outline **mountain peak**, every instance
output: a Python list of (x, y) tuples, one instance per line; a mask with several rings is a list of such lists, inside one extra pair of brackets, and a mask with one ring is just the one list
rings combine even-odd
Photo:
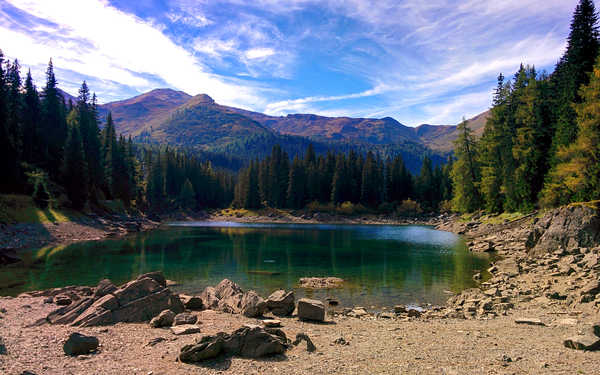
[(199, 94), (195, 96), (190, 100), (191, 105), (192, 104), (199, 105), (210, 105), (215, 104), (215, 102), (209, 95), (203, 94)]

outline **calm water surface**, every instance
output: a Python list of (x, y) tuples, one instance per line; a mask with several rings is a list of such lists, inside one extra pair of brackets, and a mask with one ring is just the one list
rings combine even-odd
[[(469, 253), (460, 236), (422, 226), (255, 224), (193, 222), (176, 224), (166, 228), (122, 238), (30, 250), (24, 253), (25, 261), (21, 265), (0, 268), (0, 295), (15, 295), (23, 291), (44, 289), (69, 285), (95, 285), (101, 278), (108, 278), (117, 283), (123, 283), (144, 272), (162, 269), (167, 278), (182, 284), (173, 288), (176, 292), (198, 293), (206, 286), (215, 284), (224, 278), (230, 278), (246, 289), (254, 289), (264, 296), (279, 288), (296, 290), (297, 296), (309, 296), (317, 298), (335, 297), (344, 305), (389, 306), (400, 303), (442, 303), (447, 297), (448, 291), (456, 292), (475, 285), (472, 279), (475, 270), (484, 270), (489, 262), (487, 256)], [(308, 291), (297, 287), (299, 278), (308, 276), (335, 276), (347, 280), (343, 288), (323, 291)]]

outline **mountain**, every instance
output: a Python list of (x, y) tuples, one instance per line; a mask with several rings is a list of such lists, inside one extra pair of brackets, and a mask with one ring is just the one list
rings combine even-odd
[(120, 132), (127, 135), (137, 133), (142, 126), (147, 123), (165, 120), (168, 113), (172, 110), (188, 102), (193, 97), (183, 92), (167, 89), (156, 89), (147, 93), (125, 100), (108, 103), (100, 106), (100, 116), (104, 119), (107, 112), (111, 112), (113, 120), (117, 125)]
[[(411, 171), (418, 172), (423, 156), (429, 155), (435, 164), (443, 163), (453, 148), (452, 141), (457, 137), (455, 125), (422, 125), (415, 128), (406, 126), (389, 117), (379, 119), (367, 118), (329, 117), (307, 114), (292, 114), (285, 116), (272, 116), (218, 104), (209, 95), (201, 94), (193, 97), (183, 92), (169, 89), (157, 89), (130, 99), (105, 104), (99, 107), (102, 118), (110, 110), (118, 132), (132, 136), (137, 142), (173, 145), (215, 155), (220, 154), (245, 159), (267, 156), (274, 144), (279, 144), (291, 155), (303, 152), (309, 143), (313, 143), (317, 152), (324, 153), (329, 149), (343, 151), (354, 149), (360, 152), (377, 151), (385, 158), (400, 154)], [(488, 111), (468, 121), (476, 134), (480, 134), (488, 114)]]
[(70, 100), (74, 105), (77, 101), (77, 98), (59, 88), (57, 88), (58, 93), (62, 96), (66, 104), (68, 105)]
[[(425, 124), (414, 128), (416, 135), (420, 141), (432, 150), (444, 153), (450, 153), (454, 146), (453, 142), (457, 139), (458, 135), (456, 130), (458, 126), (454, 125), (431, 125)], [(468, 126), (473, 132), (474, 136), (478, 138), (483, 134), (485, 124), (490, 115), (490, 111), (488, 110), (476, 116), (471, 119), (467, 120)]]

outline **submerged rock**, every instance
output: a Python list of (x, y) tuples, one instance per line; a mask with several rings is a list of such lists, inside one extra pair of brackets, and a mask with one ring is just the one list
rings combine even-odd
[(181, 348), (178, 358), (181, 362), (200, 362), (205, 360), (214, 358), (220, 355), (227, 355), (238, 356), (248, 358), (260, 358), (268, 355), (281, 354), (285, 352), (288, 346), (287, 339), (283, 331), (276, 329), (267, 329), (257, 326), (245, 326), (229, 334), (220, 332), (215, 335), (207, 336), (202, 337), (197, 343), (188, 345)]
[(344, 282), (344, 280), (340, 278), (334, 277), (311, 277), (307, 278), (301, 278), (299, 282), (300, 286), (304, 288), (317, 289), (323, 289), (340, 288)]
[(99, 341), (97, 337), (83, 335), (76, 332), (71, 334), (63, 346), (64, 353), (71, 356), (86, 354), (95, 351), (99, 345)]

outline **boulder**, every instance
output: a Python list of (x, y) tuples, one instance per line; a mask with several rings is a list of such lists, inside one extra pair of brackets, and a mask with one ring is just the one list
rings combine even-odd
[(161, 286), (163, 287), (167, 287), (166, 279), (162, 273), (162, 272), (158, 271), (154, 271), (152, 272), (146, 273), (139, 276), (138, 277), (137, 279), (140, 280), (145, 278), (149, 278), (153, 280)]
[(85, 354), (95, 351), (99, 345), (99, 341), (97, 337), (83, 335), (76, 332), (71, 334), (63, 346), (63, 349), (66, 355), (74, 356), (78, 355)]
[(281, 325), (281, 321), (276, 319), (266, 319), (261, 322), (265, 325), (264, 326), (269, 328), (280, 327)]
[(218, 308), (219, 302), (219, 298), (214, 287), (209, 286), (204, 289), (200, 296), (201, 299), (203, 303), (204, 308), (215, 310), (219, 309)]
[(199, 362), (222, 355), (238, 356), (248, 358), (258, 358), (270, 355), (281, 354), (285, 352), (288, 346), (286, 335), (281, 330), (275, 329), (267, 329), (257, 326), (245, 326), (229, 334), (220, 332), (215, 335), (207, 336), (202, 337), (197, 343), (186, 345), (180, 349), (180, 353), (178, 357), (179, 361), (186, 363)]
[(241, 308), (241, 312), (244, 316), (252, 318), (262, 316), (268, 310), (267, 305), (263, 298), (258, 295), (255, 291), (251, 290), (244, 293), (241, 300), (240, 304)]
[(216, 295), (220, 299), (225, 299), (233, 296), (243, 294), (241, 287), (234, 282), (228, 279), (223, 279), (215, 288)]
[(182, 325), (174, 326), (170, 328), (171, 332), (175, 335), (183, 335), (199, 333), (201, 331), (200, 326), (193, 324), (186, 324)]
[(97, 286), (94, 291), (94, 296), (95, 298), (99, 298), (105, 296), (105, 295), (114, 293), (118, 288), (109, 280), (107, 279), (102, 279)]
[(180, 295), (179, 297), (186, 309), (191, 310), (197, 310), (199, 311), (204, 309), (204, 304), (202, 298), (198, 296)]
[(154, 328), (167, 327), (168, 327), (172, 326), (175, 318), (175, 314), (170, 310), (163, 310), (159, 315), (153, 318), (150, 322), (150, 326)]
[(68, 305), (72, 303), (72, 298), (65, 294), (60, 294), (54, 297), (54, 302), (55, 304), (60, 306), (64, 306)]
[(584, 330), (579, 332), (575, 335), (565, 339), (563, 343), (565, 347), (578, 350), (586, 350), (591, 351), (596, 350), (600, 350), (600, 326), (595, 326), (591, 327), (587, 326)]
[(279, 316), (286, 316), (291, 315), (295, 308), (295, 299), (293, 291), (286, 292), (285, 290), (277, 290), (271, 294), (268, 298), (266, 302), (267, 307), (274, 315)]
[(163, 284), (164, 277), (158, 273), (152, 273), (141, 276), (111, 292), (112, 288), (110, 282), (102, 280), (91, 297), (87, 297), (55, 311), (49, 314), (45, 320), (53, 324), (70, 324), (83, 327), (111, 324), (119, 322), (139, 322), (148, 321), (167, 309), (177, 313), (183, 312), (184, 307), (177, 295), (173, 295)]
[(298, 317), (303, 320), (324, 321), (325, 315), (325, 308), (324, 304), (320, 301), (306, 298), (303, 298), (298, 301)]
[(529, 234), (527, 239), (526, 246), (531, 255), (541, 255), (559, 249), (566, 250), (570, 250), (581, 247), (593, 247), (600, 244), (600, 216), (597, 209), (583, 205), (577, 205), (567, 206), (552, 210), (545, 214), (535, 225)]
[(184, 312), (184, 313), (177, 314), (171, 324), (175, 326), (180, 325), (191, 325), (196, 323), (198, 319), (196, 315)]
[(223, 312), (234, 314), (241, 313), (241, 301), (244, 294), (236, 294), (227, 296), (219, 300), (218, 304), (217, 309)]

